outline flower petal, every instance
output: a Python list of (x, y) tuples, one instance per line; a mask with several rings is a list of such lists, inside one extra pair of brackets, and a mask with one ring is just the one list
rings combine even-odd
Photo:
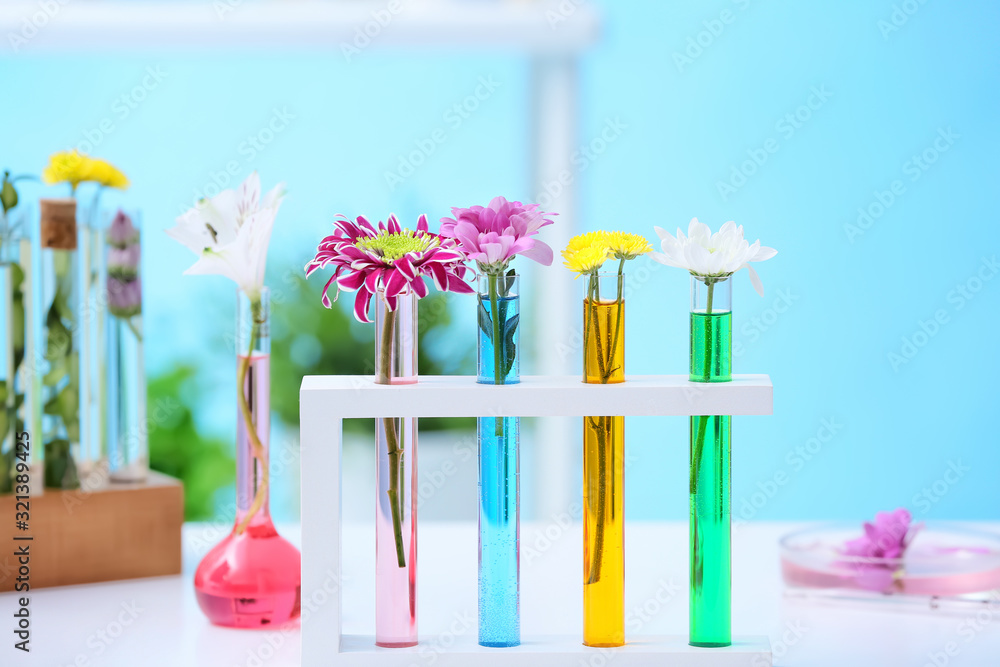
[(385, 297), (395, 297), (407, 287), (409, 280), (398, 270), (387, 269), (386, 271), (389, 275), (385, 285)]
[(405, 255), (395, 261), (393, 265), (397, 272), (399, 272), (406, 282), (412, 281), (416, 276), (416, 272), (412, 263), (409, 255)]
[(426, 265), (426, 269), (433, 281), (436, 288), (440, 291), (446, 291), (448, 282), (447, 272), (443, 265), (436, 263), (430, 263)]
[(355, 271), (342, 274), (337, 281), (338, 287), (347, 291), (356, 291), (364, 285), (366, 276), (362, 271)]
[(692, 241), (704, 247), (710, 242), (712, 235), (710, 228), (706, 224), (702, 223), (695, 217), (689, 222), (688, 238)]
[(261, 208), (273, 209), (276, 214), (284, 198), (286, 192), (284, 183), (279, 183), (267, 193), (261, 203)]
[(554, 254), (552, 248), (547, 244), (536, 239), (533, 246), (525, 251), (521, 252), (523, 256), (533, 260), (544, 266), (549, 266), (553, 263)]
[(428, 289), (426, 283), (422, 278), (418, 277), (417, 279), (412, 281), (410, 285), (418, 298), (422, 298), (426, 297), (428, 293)]
[(355, 297), (354, 308), (354, 315), (357, 320), (364, 323), (372, 322), (368, 317), (367, 313), (372, 296), (372, 293), (367, 291), (368, 290), (360, 289)]
[(764, 261), (773, 257), (777, 254), (777, 250), (773, 248), (765, 246), (761, 246), (754, 256), (748, 261)]
[[(323, 288), (321, 301), (326, 308), (331, 308), (332, 306), (331, 300), (328, 295), (328, 291), (331, 285), (337, 277), (337, 275), (335, 272), (326, 283)], [(333, 299), (336, 300), (337, 296), (336, 294)]]
[(376, 268), (367, 273), (364, 285), (365, 289), (373, 293), (377, 291), (384, 270), (380, 268)]
[(439, 231), (439, 235), (449, 237), (454, 237), (454, 229), (458, 222), (458, 221), (452, 218), (443, 217), (438, 221), (440, 222)]
[(748, 270), (750, 277), (751, 282), (754, 288), (757, 292), (759, 296), (763, 297), (764, 293), (762, 283), (757, 273), (749, 263), (745, 265)]

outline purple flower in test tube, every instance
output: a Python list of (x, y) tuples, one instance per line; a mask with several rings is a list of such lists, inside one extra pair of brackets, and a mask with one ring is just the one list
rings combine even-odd
[(112, 246), (108, 248), (107, 262), (109, 269), (117, 272), (134, 274), (138, 274), (139, 265), (141, 258), (141, 251), (140, 247), (138, 243), (122, 248)]
[(108, 271), (107, 290), (109, 311), (116, 317), (128, 319), (141, 314), (142, 306), (140, 271), (141, 256), (140, 233), (127, 214), (119, 210), (107, 232), (107, 241), (109, 245), (107, 260)]
[(108, 282), (108, 303), (110, 312), (117, 317), (127, 319), (141, 313), (142, 300), (141, 291), (141, 282), (138, 278), (128, 281), (123, 281), (109, 275)]
[(116, 247), (123, 248), (130, 245), (138, 245), (139, 239), (139, 232), (134, 226), (130, 217), (124, 211), (119, 210), (108, 230), (107, 237), (108, 243)]

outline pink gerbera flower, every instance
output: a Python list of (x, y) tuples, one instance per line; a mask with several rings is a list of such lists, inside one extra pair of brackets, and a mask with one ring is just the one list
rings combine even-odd
[[(377, 292), (383, 292), (388, 310), (395, 310), (398, 295), (412, 291), (421, 299), (429, 293), (423, 277), (430, 277), (439, 290), (470, 294), (474, 289), (463, 280), (469, 269), (463, 264), (468, 258), (458, 249), (456, 241), (429, 232), (426, 215), (419, 216), (415, 230), (403, 229), (395, 215), (390, 215), (386, 224), (380, 221), (377, 228), (361, 215), (354, 222), (342, 215), (334, 221), (335, 233), (321, 240), (315, 256), (305, 267), (307, 277), (317, 270), (332, 265), (336, 269), (323, 288), (322, 303), (329, 309), (341, 290), (355, 292), (354, 315), (360, 322), (370, 322), (367, 312), (372, 296)], [(337, 290), (332, 301), (327, 292), (335, 281)]]

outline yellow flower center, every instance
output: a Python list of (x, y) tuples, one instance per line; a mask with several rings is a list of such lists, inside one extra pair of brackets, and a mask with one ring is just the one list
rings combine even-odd
[(379, 232), (378, 236), (359, 239), (355, 245), (360, 249), (381, 256), (386, 263), (391, 263), (400, 258), (411, 253), (419, 253), (437, 245), (438, 241), (434, 237), (405, 229), (397, 233), (390, 233), (384, 230)]

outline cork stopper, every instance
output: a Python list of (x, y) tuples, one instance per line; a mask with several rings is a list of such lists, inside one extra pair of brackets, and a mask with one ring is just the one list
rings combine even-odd
[(76, 200), (72, 198), (59, 198), (55, 199), (40, 199), (40, 243), (42, 248), (73, 250), (77, 248), (76, 210), (77, 206)]

